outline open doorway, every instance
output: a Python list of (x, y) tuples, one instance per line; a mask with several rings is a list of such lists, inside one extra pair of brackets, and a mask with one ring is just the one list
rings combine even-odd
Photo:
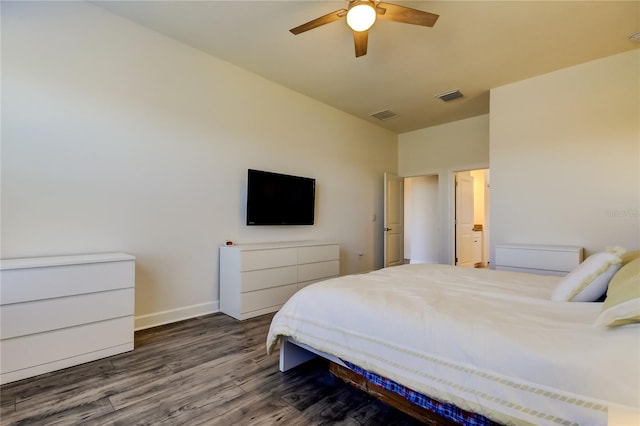
[(482, 268), (489, 267), (489, 250), (490, 226), (489, 203), (490, 174), (488, 168), (453, 173), (454, 185), (454, 215), (453, 220), (454, 238), (454, 264), (458, 266)]
[(439, 211), (439, 179), (437, 175), (426, 176), (408, 177), (404, 179), (404, 219), (405, 223), (404, 244), (404, 263), (438, 263), (440, 258)]

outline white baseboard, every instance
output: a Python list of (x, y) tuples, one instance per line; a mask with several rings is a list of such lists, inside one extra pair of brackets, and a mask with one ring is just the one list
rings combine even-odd
[(219, 301), (215, 301), (164, 311), (134, 317), (134, 326), (136, 331), (158, 326), (179, 321), (213, 313), (219, 312)]

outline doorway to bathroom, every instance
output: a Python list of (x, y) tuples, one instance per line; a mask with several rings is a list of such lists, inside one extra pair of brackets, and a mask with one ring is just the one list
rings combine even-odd
[(481, 268), (489, 266), (489, 229), (490, 225), (489, 204), (490, 173), (488, 169), (453, 172), (454, 184), (454, 215), (453, 219), (454, 239), (454, 264), (458, 266)]

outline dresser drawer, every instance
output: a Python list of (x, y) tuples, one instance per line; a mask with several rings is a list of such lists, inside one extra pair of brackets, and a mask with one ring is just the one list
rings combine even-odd
[(339, 245), (320, 245), (316, 246), (300, 247), (298, 251), (298, 264), (302, 264), (326, 261), (339, 259)]
[(269, 307), (279, 307), (285, 303), (297, 290), (297, 284), (288, 285), (267, 289), (244, 293), (241, 296), (242, 313), (245, 313)]
[(2, 374), (18, 370), (50, 363), (60, 360), (66, 359), (120, 345), (130, 344), (129, 350), (133, 349), (133, 316), (131, 316), (61, 329), (45, 333), (40, 333), (0, 340), (0, 353), (2, 360), (0, 366)]
[(2, 306), (0, 313), (1, 334), (3, 340), (19, 336), (33, 334), (115, 318), (132, 315), (134, 308), (134, 288), (118, 290), (27, 302)]
[(311, 263), (298, 266), (298, 281), (302, 282), (337, 276), (339, 273), (339, 261), (335, 260), (325, 262)]
[(133, 261), (123, 261), (121, 262), (112, 262), (57, 266), (17, 269), (8, 269), (0, 271), (0, 279), (2, 283), (2, 290), (0, 294), (0, 305), (60, 297), (117, 289), (134, 287), (134, 271), (135, 265)]
[(297, 264), (297, 248), (284, 248), (283, 249), (261, 250), (253, 250), (241, 252), (241, 271), (248, 271), (295, 265)]
[(297, 283), (297, 266), (289, 266), (287, 267), (275, 268), (260, 270), (244, 272), (241, 273), (241, 293), (253, 291), (290, 284)]

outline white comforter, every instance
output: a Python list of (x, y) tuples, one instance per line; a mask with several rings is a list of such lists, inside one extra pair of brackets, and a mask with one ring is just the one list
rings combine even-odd
[(448, 402), (506, 424), (556, 424), (607, 425), (607, 407), (612, 403), (634, 407), (640, 406), (640, 324), (614, 328), (595, 327), (593, 323), (601, 309), (601, 303), (550, 302), (550, 294), (559, 277), (453, 267), (449, 265), (404, 265), (361, 275), (346, 276), (311, 285), (296, 293), (273, 318), (267, 341), (267, 351), (272, 352), (280, 335), (289, 336), (300, 342), (358, 365), (439, 400)]

